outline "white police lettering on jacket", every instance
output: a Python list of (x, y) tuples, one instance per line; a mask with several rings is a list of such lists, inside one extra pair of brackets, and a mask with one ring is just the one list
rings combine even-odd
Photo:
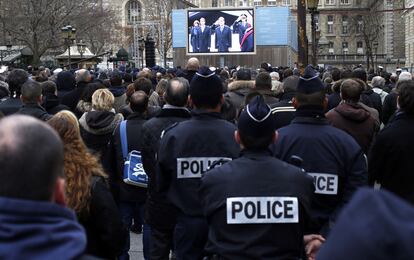
[(299, 216), (298, 199), (295, 197), (234, 197), (232, 198), (227, 198), (226, 204), (227, 208), (227, 224), (253, 224), (276, 223), (299, 223)]
[(190, 157), (186, 158), (177, 158), (177, 179), (186, 178), (201, 178), (202, 174), (211, 169), (220, 166), (224, 163), (232, 160), (231, 158), (213, 157)]
[(338, 176), (334, 174), (320, 173), (307, 173), (313, 177), (315, 186), (315, 193), (319, 194), (332, 195), (337, 195), (338, 193)]

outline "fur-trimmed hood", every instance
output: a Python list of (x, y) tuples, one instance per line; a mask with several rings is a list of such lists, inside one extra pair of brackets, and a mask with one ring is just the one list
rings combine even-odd
[(97, 135), (103, 135), (108, 134), (113, 132), (117, 126), (123, 119), (122, 114), (116, 114), (110, 111), (91, 111), (83, 114), (79, 121), (82, 128), (87, 132)]
[(234, 91), (242, 89), (254, 89), (255, 87), (255, 81), (236, 80), (228, 84), (228, 91)]

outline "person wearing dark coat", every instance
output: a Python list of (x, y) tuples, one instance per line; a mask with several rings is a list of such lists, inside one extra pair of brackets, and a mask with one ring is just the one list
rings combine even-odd
[(169, 126), (175, 123), (190, 119), (191, 115), (186, 106), (188, 98), (189, 88), (188, 81), (181, 79), (173, 79), (168, 82), (164, 96), (166, 103), (158, 115), (144, 123), (142, 130), (142, 157), (144, 169), (148, 176), (148, 196), (146, 204), (145, 220), (151, 227), (151, 259), (167, 259), (173, 246), (173, 238), (175, 223), (175, 214), (176, 210), (167, 199), (165, 193), (157, 192), (156, 181), (156, 156), (159, 146), (160, 138), (164, 130)]
[(9, 86), (10, 97), (0, 102), (0, 110), (5, 116), (10, 115), (16, 112), (21, 108), (22, 104), (20, 97), (21, 93), (21, 88), (24, 83), (28, 80), (29, 74), (25, 71), (21, 69), (15, 69), (11, 71), (6, 80)]
[(63, 71), (59, 73), (58, 74), (56, 80), (56, 84), (58, 92), (57, 96), (58, 96), (61, 101), (62, 99), (62, 97), (76, 88), (76, 83), (75, 76), (69, 71)]
[(233, 30), (233, 32), (237, 32), (239, 35), (239, 44), (242, 46), (243, 39), (245, 35), (247, 30), (253, 26), (251, 24), (247, 22), (247, 15), (245, 14), (241, 14), (235, 21), (232, 26)]
[(316, 191), (312, 203), (311, 216), (312, 220), (307, 232), (326, 236), (334, 224), (337, 215), (342, 207), (347, 203), (358, 188), (367, 184), (367, 164), (362, 149), (352, 137), (343, 131), (331, 126), (325, 117), (325, 111), (327, 103), (324, 86), (322, 82), (312, 67), (308, 66), (305, 71), (304, 76), (300, 78), (293, 105), (297, 108), (295, 118), (291, 124), (278, 130), (279, 136), (278, 142), (271, 147), (276, 158), (289, 162), (300, 158), (300, 166), (310, 175), (314, 178)]
[(49, 114), (53, 115), (63, 110), (71, 110), (66, 106), (61, 104), (57, 94), (56, 84), (52, 81), (46, 81), (41, 84), (42, 88), (43, 98), (43, 103), (42, 105)]
[(219, 53), (220, 52), (229, 52), (229, 48), (233, 47), (232, 46), (232, 32), (229, 26), (225, 25), (225, 19), (221, 16), (217, 21), (217, 26), (215, 30), (215, 46)]
[(230, 160), (237, 157), (240, 151), (238, 146), (233, 139), (235, 129), (234, 125), (222, 119), (219, 114), (223, 98), (222, 92), (223, 88), (221, 81), (218, 76), (206, 67), (201, 67), (190, 84), (190, 95), (189, 102), (194, 106), (191, 119), (173, 125), (165, 130), (159, 146), (156, 169), (157, 190), (166, 194), (167, 198), (177, 210), (177, 222), (174, 235), (175, 253), (177, 259), (201, 259), (204, 255), (204, 248), (207, 240), (208, 226), (201, 207), (201, 202), (197, 193), (200, 183), (200, 179), (203, 173), (212, 168), (217, 167)]
[(46, 110), (41, 106), (42, 100), (42, 86), (37, 82), (31, 80), (27, 80), (23, 85), (21, 89), (21, 99), (24, 105), (15, 113), (18, 114), (29, 115), (39, 119), (45, 121), (49, 120), (53, 115), (48, 114)]
[(211, 259), (305, 259), (304, 250), (304, 229), (309, 217), (314, 188), (312, 177), (307, 175), (298, 168), (272, 157), (269, 145), (277, 140), (277, 135), (270, 107), (264, 101), (263, 97), (259, 95), (253, 98), (241, 114), (238, 123), (238, 129), (235, 135), (236, 142), (240, 144), (242, 151), (240, 157), (219, 167), (206, 172), (201, 179), (199, 194), (205, 215), (209, 224), (209, 236), (206, 248), (207, 252), (214, 255)]
[(361, 105), (359, 101), (360, 100), (361, 90), (357, 82), (348, 78), (341, 85), (341, 94), (342, 102), (335, 108), (327, 112), (325, 116), (330, 123), (335, 127), (343, 130), (352, 136), (362, 148), (365, 154), (368, 154), (368, 152), (375, 135), (379, 130), (379, 123), (364, 106)]
[(114, 98), (111, 92), (106, 89), (97, 89), (92, 96), (92, 111), (83, 114), (79, 121), (82, 138), (89, 149), (91, 150), (102, 159), (102, 157), (105, 153), (109, 141), (114, 130), (123, 119), (122, 114), (116, 114), (113, 108)]
[(0, 195), (0, 259), (79, 259), (83, 256), (86, 245), (86, 236), (84, 230), (77, 220), (73, 211), (66, 207), (65, 188), (65, 180), (63, 174), (63, 165), (64, 149), (60, 138), (52, 128), (39, 120), (32, 117), (20, 115), (12, 115), (0, 120), (0, 152), (1, 156), (0, 165), (0, 180), (1, 184)]
[(228, 85), (228, 90), (225, 94), (225, 99), (229, 100), (233, 105), (237, 112), (235, 113), (238, 115), (240, 110), (243, 108), (244, 102), (246, 97), (250, 92), (254, 90), (255, 86), (255, 82), (251, 80), (251, 71), (248, 69), (238, 69), (236, 76), (236, 80), (232, 82)]
[(254, 50), (254, 31), (253, 27), (251, 27), (247, 29), (244, 35), (240, 45), (241, 49), (241, 52), (253, 52)]
[(293, 105), (292, 101), (296, 93), (297, 87), (299, 80), (299, 76), (290, 76), (284, 80), (283, 85), (283, 92), (280, 97), (280, 101), (276, 103), (270, 105), (273, 114), (275, 119), (275, 128), (278, 129), (285, 126), (289, 125), (295, 116), (296, 109)]
[(195, 20), (192, 27), (190, 29), (190, 40), (193, 54), (194, 53), (198, 53), (199, 51), (199, 45), (198, 47), (199, 41), (199, 21), (197, 20)]
[(62, 96), (61, 103), (69, 107), (72, 112), (76, 112), (76, 107), (79, 101), (89, 82), (91, 82), (92, 78), (88, 70), (82, 69), (78, 71), (77, 70), (76, 81), (76, 88)]
[(412, 161), (412, 155), (414, 151), (414, 140), (413, 136), (414, 126), (414, 81), (406, 81), (399, 84), (399, 94), (398, 105), (400, 109), (396, 114), (394, 120), (387, 125), (377, 136), (369, 155), (369, 181), (370, 185), (379, 184), (381, 188), (386, 189), (394, 193), (400, 197), (414, 204), (414, 191), (412, 187), (414, 180), (414, 169)]
[(122, 76), (120, 72), (116, 70), (111, 73), (110, 77), (110, 81), (111, 87), (110, 85), (109, 89), (114, 96), (115, 100), (114, 103), (114, 108), (116, 112), (120, 112), (122, 107), (126, 104), (126, 90), (122, 84)]
[(210, 52), (211, 44), (211, 36), (212, 32), (211, 31), (211, 27), (205, 25), (205, 18), (201, 17), (200, 20), (200, 25), (199, 29), (198, 42), (199, 52), (204, 53), (206, 52)]
[(348, 205), (342, 211), (334, 228), (329, 238), (316, 255), (318, 260), (345, 260), (352, 259), (356, 260), (363, 259), (389, 260), (390, 259), (414, 259), (414, 249), (412, 245), (414, 234), (414, 207), (402, 200), (393, 194), (383, 190), (380, 191), (364, 188), (358, 191)]
[(257, 75), (257, 76), (255, 80), (255, 91), (262, 95), (266, 103), (266, 104), (270, 105), (275, 103), (279, 101), (280, 100), (276, 97), (271, 89), (272, 87), (272, 80), (269, 73), (267, 72), (262, 72)]
[[(124, 225), (130, 230), (132, 225), (132, 221), (134, 217), (134, 211), (137, 210), (142, 214), (144, 213), (144, 207), (147, 196), (147, 189), (129, 184), (125, 183), (123, 179), (124, 160), (122, 150), (120, 132), (120, 126), (118, 125), (112, 135), (105, 155), (107, 168), (110, 173), (111, 186), (119, 208)], [(142, 145), (143, 133), (142, 129), (146, 119), (145, 115), (148, 104), (148, 96), (142, 91), (137, 91), (130, 97), (130, 105), (133, 113), (126, 118), (126, 133), (128, 148), (128, 152), (135, 150), (141, 152), (143, 147)], [(149, 254), (149, 227), (145, 222), (144, 227), (143, 241), (144, 255), (144, 259), (150, 259)], [(128, 242), (119, 258), (126, 259), (130, 256), (128, 254), (130, 247), (130, 239), (128, 236)]]

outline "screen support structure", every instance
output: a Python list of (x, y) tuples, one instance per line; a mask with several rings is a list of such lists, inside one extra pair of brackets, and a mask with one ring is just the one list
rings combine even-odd
[(220, 57), (220, 62), (219, 60), (220, 64), (219, 63), (220, 67), (220, 68), (224, 68), (225, 61), (225, 57), (222, 55)]
[[(140, 53), (139, 46), (140, 33), (140, 29), (145, 27), (149, 27), (150, 34), (154, 39), (153, 35), (154, 37), (155, 26), (160, 25), (160, 21), (135, 21), (133, 25), (133, 40), (134, 38), (133, 47), (133, 55), (134, 61), (137, 67), (139, 68)], [(164, 58), (164, 38), (163, 40), (164, 33), (164, 29), (162, 25), (161, 27), (161, 38), (162, 36), (161, 45), (161, 56), (163, 60)]]

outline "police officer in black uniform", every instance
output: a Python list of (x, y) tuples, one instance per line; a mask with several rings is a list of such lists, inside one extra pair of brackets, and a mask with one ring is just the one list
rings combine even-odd
[(367, 184), (367, 165), (365, 156), (361, 148), (352, 137), (343, 131), (329, 125), (325, 117), (325, 112), (327, 105), (327, 100), (324, 90), (324, 86), (319, 77), (311, 66), (307, 66), (303, 77), (300, 78), (296, 93), (292, 103), (297, 110), (295, 117), (291, 124), (278, 130), (279, 134), (279, 139), (272, 149), (276, 157), (287, 162), (294, 156), (300, 157), (303, 161), (302, 166), (306, 172), (314, 178), (315, 188), (315, 195), (312, 204), (312, 211), (313, 225), (307, 232), (326, 236), (334, 223), (337, 215), (343, 205), (347, 203), (358, 188)]
[(241, 114), (238, 123), (238, 129), (235, 133), (235, 139), (242, 149), (241, 157), (225, 164), (206, 173), (201, 179), (200, 194), (204, 211), (209, 224), (209, 239), (206, 250), (216, 255), (211, 259), (299, 259), (304, 257), (304, 226), (307, 221), (314, 189), (312, 178), (305, 173), (301, 169), (274, 158), (268, 146), (277, 140), (276, 125), (270, 108), (264, 101), (263, 97), (259, 95), (253, 98)]
[(222, 84), (219, 78), (206, 67), (202, 67), (191, 80), (189, 103), (194, 107), (191, 119), (174, 125), (166, 130), (160, 142), (157, 166), (157, 188), (161, 191), (166, 191), (168, 200), (178, 209), (174, 241), (176, 250), (176, 259), (180, 260), (185, 259), (194, 260), (203, 258), (204, 253), (204, 247), (206, 243), (208, 226), (203, 214), (198, 194), (201, 176), (210, 168), (218, 166), (237, 157), (240, 150), (233, 137), (235, 129), (234, 125), (220, 118), (221, 106), (224, 100), (222, 93)]

